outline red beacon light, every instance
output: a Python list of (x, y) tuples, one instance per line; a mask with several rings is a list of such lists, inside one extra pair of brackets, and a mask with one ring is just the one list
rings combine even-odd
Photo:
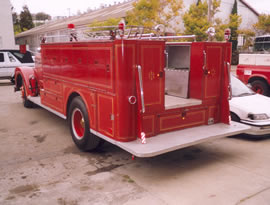
[(75, 25), (73, 24), (68, 24), (68, 29), (75, 29)]
[(120, 37), (123, 37), (124, 35), (125, 23), (124, 19), (121, 19), (121, 20), (118, 25), (118, 26)]
[(230, 28), (226, 28), (228, 29), (225, 29), (224, 36), (226, 42), (228, 42), (231, 36), (231, 32)]
[(123, 22), (120, 22), (118, 26), (119, 31), (120, 30), (124, 30), (124, 26), (125, 27)]
[(77, 36), (75, 29), (75, 25), (73, 24), (68, 24), (68, 29), (70, 29), (70, 41), (71, 43), (74, 39), (74, 41), (78, 41)]

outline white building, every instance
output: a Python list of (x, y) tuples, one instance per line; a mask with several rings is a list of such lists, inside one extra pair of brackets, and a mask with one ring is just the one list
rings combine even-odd
[[(137, 0), (130, 0), (130, 1), (108, 7), (90, 12), (79, 16), (75, 16), (46, 23), (46, 24), (21, 33), (16, 36), (16, 44), (27, 44), (30, 46), (30, 50), (35, 50), (39, 47), (40, 37), (45, 35), (48, 36), (60, 36), (67, 33), (67, 24), (72, 23), (78, 28), (86, 28), (91, 22), (96, 21), (103, 21), (109, 18), (114, 18), (125, 17), (127, 11), (130, 11), (133, 7), (133, 2)], [(252, 25), (256, 23), (258, 19), (259, 14), (248, 4), (243, 0), (237, 0), (238, 9), (238, 13), (242, 18), (242, 22), (239, 29), (252, 29)], [(222, 19), (224, 23), (229, 23), (224, 20), (229, 19), (233, 6), (235, 0), (221, 0), (220, 12), (215, 16)], [(197, 3), (197, 0), (183, 0), (184, 7), (184, 11), (188, 10), (192, 3)], [(184, 26), (181, 19), (180, 15), (178, 21), (180, 21), (179, 27), (180, 31), (184, 31)]]
[(0, 42), (0, 49), (14, 49), (15, 47), (15, 42), (13, 26), (12, 17), (12, 13), (11, 8), (12, 8), (11, 4), (9, 0), (0, 0)]

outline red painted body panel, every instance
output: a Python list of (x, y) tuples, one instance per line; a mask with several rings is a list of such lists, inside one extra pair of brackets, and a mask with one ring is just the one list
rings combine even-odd
[[(230, 43), (195, 42), (186, 44), (190, 46), (190, 71), (188, 88), (190, 97), (202, 101), (200, 105), (169, 109), (165, 109), (165, 53), (165, 41), (135, 40), (116, 40), (114, 41), (41, 44), (41, 58), (35, 70), (39, 82), (41, 103), (66, 116), (68, 115), (68, 108), (71, 98), (78, 95), (82, 97), (88, 111), (90, 128), (110, 138), (120, 141), (131, 141), (136, 139), (140, 132), (145, 132), (147, 138), (165, 132), (207, 124), (222, 122), (229, 123), (228, 85), (228, 77), (225, 64), (230, 61)], [(142, 67), (142, 73), (145, 109), (145, 113), (141, 112), (141, 98), (138, 83), (138, 66)], [(135, 96), (137, 101), (134, 105), (129, 102), (130, 96)], [(25, 82), (31, 73), (25, 70)]]
[[(270, 66), (252, 65), (238, 65), (237, 68), (236, 73), (238, 78), (246, 84), (249, 83), (252, 78), (257, 77), (262, 78), (268, 82), (269, 85), (270, 83)], [(244, 72), (246, 70), (252, 71), (252, 74), (250, 75), (245, 75)]]

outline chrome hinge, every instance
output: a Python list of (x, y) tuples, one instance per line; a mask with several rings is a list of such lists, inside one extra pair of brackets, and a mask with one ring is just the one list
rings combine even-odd
[(114, 114), (110, 114), (112, 115), (110, 117), (112, 121), (115, 119)]

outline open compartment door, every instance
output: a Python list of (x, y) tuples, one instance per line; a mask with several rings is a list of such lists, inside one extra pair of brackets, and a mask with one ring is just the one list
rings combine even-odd
[(136, 86), (138, 102), (138, 129), (139, 131), (138, 136), (140, 136), (143, 131), (147, 137), (155, 135), (157, 130), (156, 125), (156, 113), (159, 113), (164, 110), (164, 90), (165, 92), (164, 84), (165, 80), (164, 71), (164, 55), (165, 43), (161, 41), (139, 41), (137, 45), (137, 69)]

